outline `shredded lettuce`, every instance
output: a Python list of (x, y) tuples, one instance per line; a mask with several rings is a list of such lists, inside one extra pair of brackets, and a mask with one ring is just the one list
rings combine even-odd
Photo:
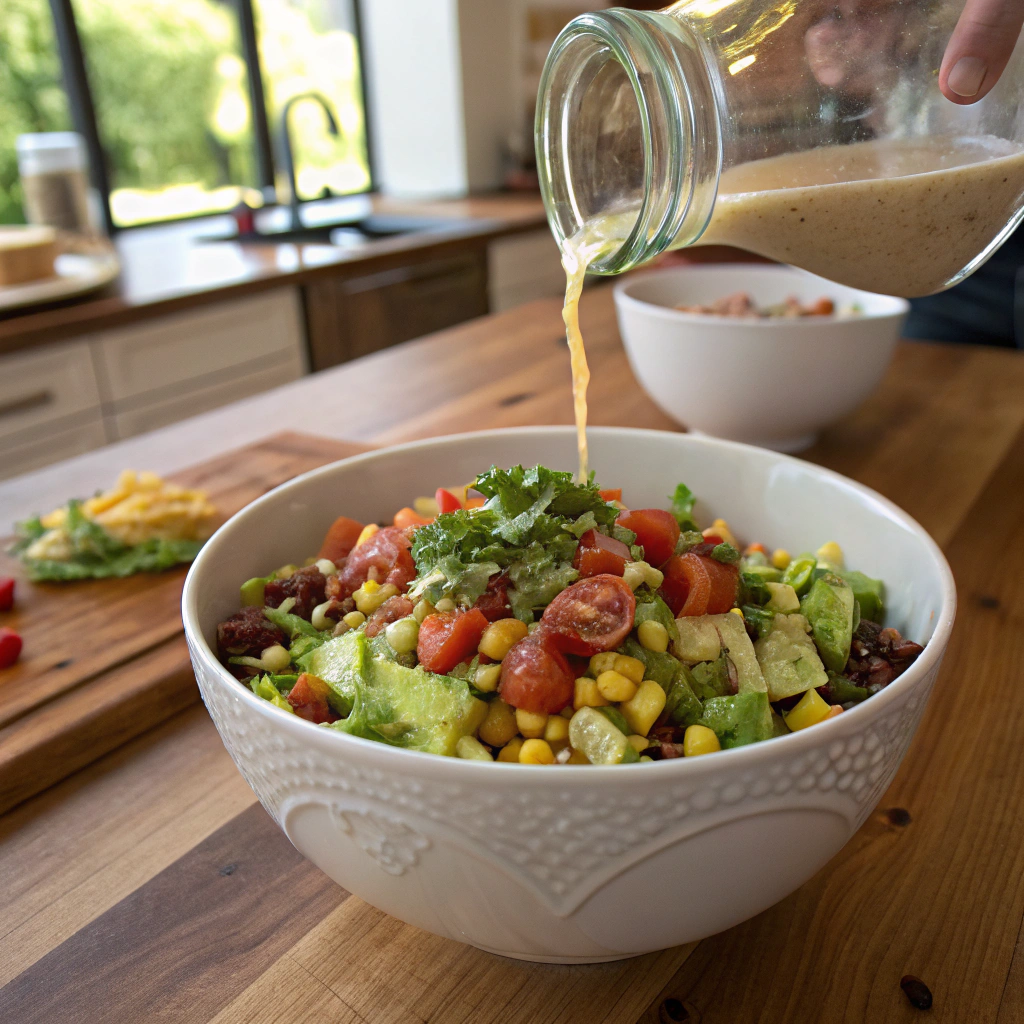
[(504, 571), (510, 581), (509, 598), (515, 615), (526, 622), (579, 575), (571, 565), (581, 535), (590, 529), (612, 530), (618, 509), (604, 500), (593, 483), (576, 484), (570, 473), (553, 471), (539, 465), (528, 469), (517, 465), (506, 471), (493, 467), (477, 478), (473, 486), (487, 499), (482, 508), (440, 514), (433, 523), (416, 530), (412, 550), (418, 573), (410, 592), (414, 596), (425, 596), (434, 603), (446, 596), (470, 605), (484, 593), (491, 578)]
[(316, 630), (310, 622), (282, 608), (272, 608), (266, 607), (263, 611), (266, 618), (283, 630), (292, 638), (302, 635), (313, 637), (320, 637), (320, 631)]

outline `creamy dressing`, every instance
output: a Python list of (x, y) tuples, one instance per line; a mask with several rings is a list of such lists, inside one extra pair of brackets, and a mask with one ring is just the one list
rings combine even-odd
[[(1024, 148), (995, 136), (975, 139), (876, 140), (793, 153), (738, 165), (723, 172), (713, 215), (698, 244), (728, 244), (808, 270), (851, 287), (907, 297), (925, 295), (942, 289), (997, 238), (1024, 200)], [(586, 430), (589, 372), (577, 309), (587, 269), (599, 257), (623, 244), (635, 219), (635, 211), (597, 218), (563, 243), (562, 260), (567, 282), (563, 312), (570, 354), (581, 482), (589, 470)]]

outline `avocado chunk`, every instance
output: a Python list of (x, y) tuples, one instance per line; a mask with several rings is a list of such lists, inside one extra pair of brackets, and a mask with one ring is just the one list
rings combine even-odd
[(885, 589), (882, 581), (870, 577), (859, 571), (843, 570), (838, 576), (846, 582), (852, 590), (855, 600), (859, 603), (861, 616), (865, 619), (878, 623), (882, 622), (884, 611)]
[(727, 695), (733, 692), (734, 687), (730, 677), (730, 668), (727, 654), (722, 651), (714, 661), (701, 662), (690, 669), (693, 682), (693, 692), (702, 701), (715, 697)]
[(849, 659), (853, 630), (855, 597), (852, 588), (838, 576), (828, 573), (815, 581), (800, 604), (800, 610), (810, 623), (813, 638), (825, 667), (836, 673), (841, 673)]
[(773, 702), (827, 684), (828, 677), (813, 641), (808, 634), (810, 626), (802, 614), (787, 615), (775, 614), (771, 631), (753, 645), (766, 684), (769, 698)]
[(722, 646), (736, 670), (738, 691), (742, 693), (750, 690), (763, 692), (767, 688), (755, 654), (753, 645), (746, 631), (744, 620), (739, 615), (730, 612), (707, 617), (718, 632)]
[(723, 749), (736, 747), (772, 738), (774, 731), (771, 710), (767, 694), (763, 692), (749, 691), (729, 696), (714, 697), (705, 701), (703, 715), (699, 724), (706, 726), (714, 731)]
[(678, 639), (673, 643), (673, 652), (682, 662), (692, 665), (699, 662), (714, 661), (719, 655), (722, 643), (721, 638), (711, 616), (677, 618)]
[(582, 752), (592, 764), (605, 765), (637, 762), (639, 758), (637, 751), (631, 746), (625, 733), (597, 709), (585, 706), (575, 712), (569, 724), (569, 740), (573, 748)]
[(453, 756), (459, 738), (473, 734), (486, 715), (487, 704), (472, 695), (466, 682), (373, 656), (363, 631), (356, 630), (334, 639), (313, 651), (308, 658), (309, 670), (325, 680), (342, 703), (350, 708), (349, 715), (331, 726), (337, 730), (408, 749)]

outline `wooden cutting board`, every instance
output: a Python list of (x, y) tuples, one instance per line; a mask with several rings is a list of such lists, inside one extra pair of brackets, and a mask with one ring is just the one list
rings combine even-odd
[[(0, 672), (0, 813), (63, 778), (197, 700), (198, 691), (189, 662), (180, 614), (180, 601), (186, 566), (163, 573), (74, 583), (29, 584), (19, 561), (0, 553), (0, 575), (17, 578), (15, 611), (4, 615), (2, 624), (16, 630), (24, 640), (23, 656), (13, 668)], [(170, 476), (178, 484), (205, 489), (224, 519), (265, 492), (305, 471), (367, 450), (366, 446), (296, 433), (281, 433)], [(97, 490), (114, 481), (97, 481)]]

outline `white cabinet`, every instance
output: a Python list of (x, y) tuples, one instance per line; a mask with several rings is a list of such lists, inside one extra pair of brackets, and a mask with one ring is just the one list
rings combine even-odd
[(550, 231), (546, 228), (526, 233), (497, 239), (489, 244), (488, 253), (490, 306), (492, 312), (500, 312), (539, 298), (563, 295), (565, 288), (565, 276), (557, 246)]
[(105, 443), (143, 433), (293, 381), (308, 371), (304, 320), (297, 288), (281, 288), (249, 298), (212, 304), (170, 316), (149, 319), (127, 327), (97, 333), (68, 344), (48, 346), (0, 358), (0, 480), (100, 447)]

